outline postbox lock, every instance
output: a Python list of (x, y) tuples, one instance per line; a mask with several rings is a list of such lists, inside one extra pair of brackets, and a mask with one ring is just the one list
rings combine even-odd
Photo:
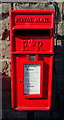
[(20, 83), (22, 83), (22, 80), (20, 80)]

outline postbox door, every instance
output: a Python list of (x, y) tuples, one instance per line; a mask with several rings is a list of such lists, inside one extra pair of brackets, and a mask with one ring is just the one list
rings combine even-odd
[[(26, 99), (31, 98), (42, 98), (43, 96), (43, 61), (29, 61), (29, 55), (26, 55), (26, 59), (22, 61), (21, 59), (23, 58), (19, 58), (19, 60), (17, 62), (17, 74), (18, 72), (17, 77), (18, 78), (17, 81), (18, 85), (17, 83), (18, 87), (18, 93), (22, 94), (24, 96), (22, 97), (28, 98)], [(22, 90), (22, 93), (21, 92)]]
[[(48, 105), (50, 110), (51, 103), (50, 105), (50, 100), (52, 88), (51, 83), (52, 85), (52, 73), (53, 59), (53, 55), (34, 55), (37, 56), (35, 62), (33, 58), (28, 59), (30, 58), (27, 56), (31, 56), (29, 55), (15, 55), (13, 56), (12, 54), (12, 70), (13, 68), (12, 74), (12, 83), (11, 81), (12, 87), (12, 107), (15, 107), (15, 109), (25, 110), (25, 109), (27, 110), (29, 106), (31, 110), (32, 109), (39, 109), (37, 110), (42, 109), (40, 110), (48, 109), (47, 107)], [(15, 66), (13, 67), (13, 64), (14, 62)], [(27, 76), (30, 75), (29, 77)], [(36, 81), (35, 79), (36, 77)], [(34, 61), (31, 61), (32, 60)], [(29, 70), (26, 70), (27, 69)]]

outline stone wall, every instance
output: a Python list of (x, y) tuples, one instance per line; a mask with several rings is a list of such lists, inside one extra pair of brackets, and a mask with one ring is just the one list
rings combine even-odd
[[(4, 111), (6, 112), (3, 112), (3, 116), (5, 117), (13, 117), (11, 116), (12, 114), (14, 119), (14, 117), (19, 117), (20, 115), (20, 119), (22, 115), (25, 114), (24, 117), (26, 117), (26, 111), (25, 113), (17, 112), (15, 114), (15, 110), (13, 113), (12, 110), (10, 110), (10, 92), (9, 93), (10, 87), (8, 90), (8, 94), (7, 93), (4, 92), (5, 90), (6, 92), (7, 86), (5, 89), (4, 86), (10, 85), (11, 84), (7, 82), (11, 80), (9, 79), (11, 75), (10, 72), (11, 74), (10, 65), (11, 64), (10, 57), (10, 39), (9, 34), (10, 30), (9, 23), (10, 23), (9, 18), (9, 14), (10, 10), (29, 10), (27, 9), (31, 10), (35, 9), (36, 10), (53, 10), (55, 11), (54, 7), (55, 3), (54, 5), (50, 3), (1, 3), (0, 6), (0, 17), (1, 29), (0, 40), (1, 38), (0, 43), (0, 54), (2, 57), (2, 59), (0, 59), (0, 62), (2, 62), (2, 71), (0, 71), (2, 73), (3, 77), (3, 93), (4, 93), (3, 96), (4, 94), (3, 105), (5, 110)], [(42, 112), (37, 112), (33, 113), (35, 114), (34, 116), (35, 118), (39, 118), (40, 120), (39, 116), (41, 116), (43, 119), (44, 115), (46, 119), (47, 115), (50, 119), (52, 115), (52, 118), (59, 118), (63, 117), (64, 119), (64, 91), (63, 93), (64, 89), (63, 85), (64, 83), (64, 79), (63, 81), (64, 75), (64, 66), (63, 68), (64, 62), (64, 3), (60, 2), (58, 3), (56, 3), (56, 9), (55, 26), (55, 38), (54, 43), (55, 47), (55, 51), (54, 68), (54, 76), (53, 93), (53, 105), (52, 112), (48, 113), (44, 113), (44, 111), (42, 116)], [(7, 97), (5, 99), (5, 96), (7, 95), (5, 94), (9, 95), (8, 99), (9, 101), (9, 105), (7, 102)], [(7, 78), (6, 80), (4, 76), (7, 76)], [(4, 98), (5, 100), (5, 102), (4, 103)]]
[[(2, 33), (2, 37), (0, 41), (0, 43), (2, 46), (1, 50), (2, 56), (2, 74), (6, 74), (6, 75), (10, 76), (10, 41), (9, 34), (10, 30), (9, 25), (10, 21), (9, 20), (9, 14), (10, 10), (21, 10), (19, 9), (23, 10), (27, 9), (31, 10), (35, 9), (35, 10), (39, 9), (40, 10), (54, 10), (54, 8), (53, 4), (47, 3), (1, 3), (0, 5), (2, 6), (2, 10), (0, 10), (1, 11), (0, 14), (1, 12), (0, 17), (2, 13), (2, 19), (1, 17), (0, 22), (2, 22), (2, 29), (1, 27)], [(57, 10), (58, 14), (57, 12), (58, 16), (57, 14), (56, 24), (57, 26), (55, 27), (58, 27), (57, 33), (59, 33), (57, 34), (61, 36), (64, 35), (64, 28), (63, 30), (64, 24), (64, 13), (63, 9), (64, 5), (63, 3), (58, 3), (57, 6), (58, 7)], [(61, 38), (58, 42), (57, 40), (58, 44), (62, 45), (61, 44)], [(2, 45), (1, 43), (2, 41)]]
[[(36, 11), (37, 9), (44, 10), (50, 10), (50, 9), (54, 10), (54, 8), (53, 4), (47, 3), (1, 3), (0, 6), (2, 6), (2, 10), (0, 10), (0, 14), (1, 12), (0, 17), (2, 13), (2, 18), (1, 16), (0, 21), (2, 24), (1, 28), (2, 27), (1, 29), (2, 31), (1, 41), (0, 39), (0, 45), (2, 45), (1, 52), (2, 54), (2, 74), (6, 74), (6, 75), (10, 76), (10, 41), (9, 34), (10, 30), (9, 25), (10, 21), (9, 20), (9, 14), (10, 10), (21, 10), (19, 9), (23, 10), (27, 9), (31, 10), (35, 9)], [(64, 24), (64, 10), (63, 12), (64, 4), (62, 3), (58, 3), (57, 6), (57, 13), (58, 11), (57, 15), (58, 13), (56, 21), (56, 27), (58, 27), (57, 33), (59, 34), (57, 35), (63, 36), (64, 34), (64, 28), (63, 30)], [(58, 42), (57, 40), (58, 44), (62, 45), (61, 44), (61, 38)], [(2, 41), (2, 44), (1, 43)]]

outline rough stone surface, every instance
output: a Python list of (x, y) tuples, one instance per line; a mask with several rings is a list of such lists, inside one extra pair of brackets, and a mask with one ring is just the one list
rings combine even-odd
[(10, 59), (10, 42), (8, 41), (0, 41), (0, 54), (3, 60), (4, 59)]
[(31, 10), (33, 9), (38, 10), (36, 9), (41, 10), (54, 10), (54, 6), (50, 4), (38, 3), (23, 3), (25, 4), (18, 3), (14, 3), (14, 5), (13, 9), (20, 10), (25, 9), (23, 10), (27, 9), (31, 9)]
[[(9, 12), (11, 9), (16, 10), (21, 10), (19, 9), (24, 10), (30, 9), (29, 10), (33, 9), (38, 10), (36, 9), (45, 10), (55, 10), (53, 5), (49, 3), (2, 3), (1, 5), (0, 3), (0, 7), (1, 7), (2, 7), (2, 11), (1, 8), (0, 9), (0, 10), (2, 14), (1, 16), (0, 14), (0, 24), (2, 24), (1, 28), (0, 39), (1, 39), (0, 44), (1, 48), (0, 49), (1, 53), (0, 54), (1, 55), (2, 52), (2, 58), (5, 62), (6, 58), (7, 60), (10, 59), (10, 40), (9, 42), (10, 38), (9, 40), (10, 25), (9, 27), (10, 23), (9, 16)], [(57, 21), (55, 21), (57, 25), (55, 26), (58, 27), (58, 31), (57, 29), (58, 35), (62, 36), (63, 34), (64, 36), (64, 28), (63, 30), (64, 26), (64, 22), (62, 22), (62, 17), (64, 20), (64, 13), (63, 9), (64, 7), (64, 3), (63, 5), (60, 1), (60, 3), (57, 3), (58, 9), (59, 9), (58, 12), (58, 19), (55, 20)], [(61, 40), (62, 39), (58, 40), (58, 37), (57, 40), (55, 38), (54, 42), (56, 47), (56, 43), (60, 45), (61, 47)], [(7, 72), (5, 71), (7, 70), (2, 70), (2, 74), (4, 71)], [(2, 40), (2, 44), (1, 46), (1, 42)], [(10, 74), (9, 72), (11, 71), (8, 72), (10, 76)], [(5, 63), (4, 66), (6, 65)]]
[(2, 59), (10, 59), (10, 41), (2, 41)]
[(58, 26), (58, 34), (62, 36), (63, 34), (63, 28), (62, 30), (63, 26), (62, 23), (59, 23)]
[(60, 13), (62, 13), (62, 12), (63, 8), (62, 10), (63, 6), (62, 2), (59, 2), (58, 5)]
[(11, 3), (3, 3), (1, 4), (2, 6), (2, 12), (4, 13), (8, 13), (10, 11)]
[[(3, 75), (7, 75), (10, 76), (10, 60), (9, 59), (7, 60), (8, 59), (0, 61), (2, 62), (2, 73)], [(0, 72), (1, 72), (1, 71), (0, 70)]]
[(9, 14), (6, 18), (6, 14), (5, 17), (2, 21), (2, 40), (9, 40)]

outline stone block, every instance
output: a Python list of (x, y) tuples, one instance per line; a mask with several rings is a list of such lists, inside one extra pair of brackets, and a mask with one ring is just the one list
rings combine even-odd
[(2, 19), (2, 23), (0, 24), (2, 24), (1, 28), (2, 32), (1, 30), (2, 36), (2, 38), (0, 39), (5, 40), (9, 40), (9, 33), (10, 29), (9, 22), (9, 16), (3, 20)]
[(0, 47), (1, 45), (0, 50), (2, 52), (0, 52), (2, 56), (2, 59), (10, 59), (10, 41), (3, 41), (1, 42), (0, 40)]
[(13, 10), (18, 10), (29, 9), (29, 3), (13, 3)]
[(0, 72), (2, 72), (3, 75), (7, 75), (10, 76), (10, 59), (4, 59), (6, 60), (1, 60), (2, 64), (2, 70)]
[(62, 12), (63, 3), (62, 2), (58, 2), (58, 5), (60, 13), (62, 13)]
[(59, 23), (58, 26), (58, 33), (61, 37), (63, 34), (63, 27), (62, 23)]
[(36, 9), (41, 10), (54, 10), (54, 6), (52, 4), (46, 3), (42, 2), (44, 3), (13, 3), (13, 9), (20, 10), (21, 10), (25, 9), (23, 10), (27, 9), (31, 10), (29, 9), (34, 10), (32, 9), (38, 10)]
[(8, 13), (10, 11), (11, 3), (1, 3), (2, 7), (2, 13)]

